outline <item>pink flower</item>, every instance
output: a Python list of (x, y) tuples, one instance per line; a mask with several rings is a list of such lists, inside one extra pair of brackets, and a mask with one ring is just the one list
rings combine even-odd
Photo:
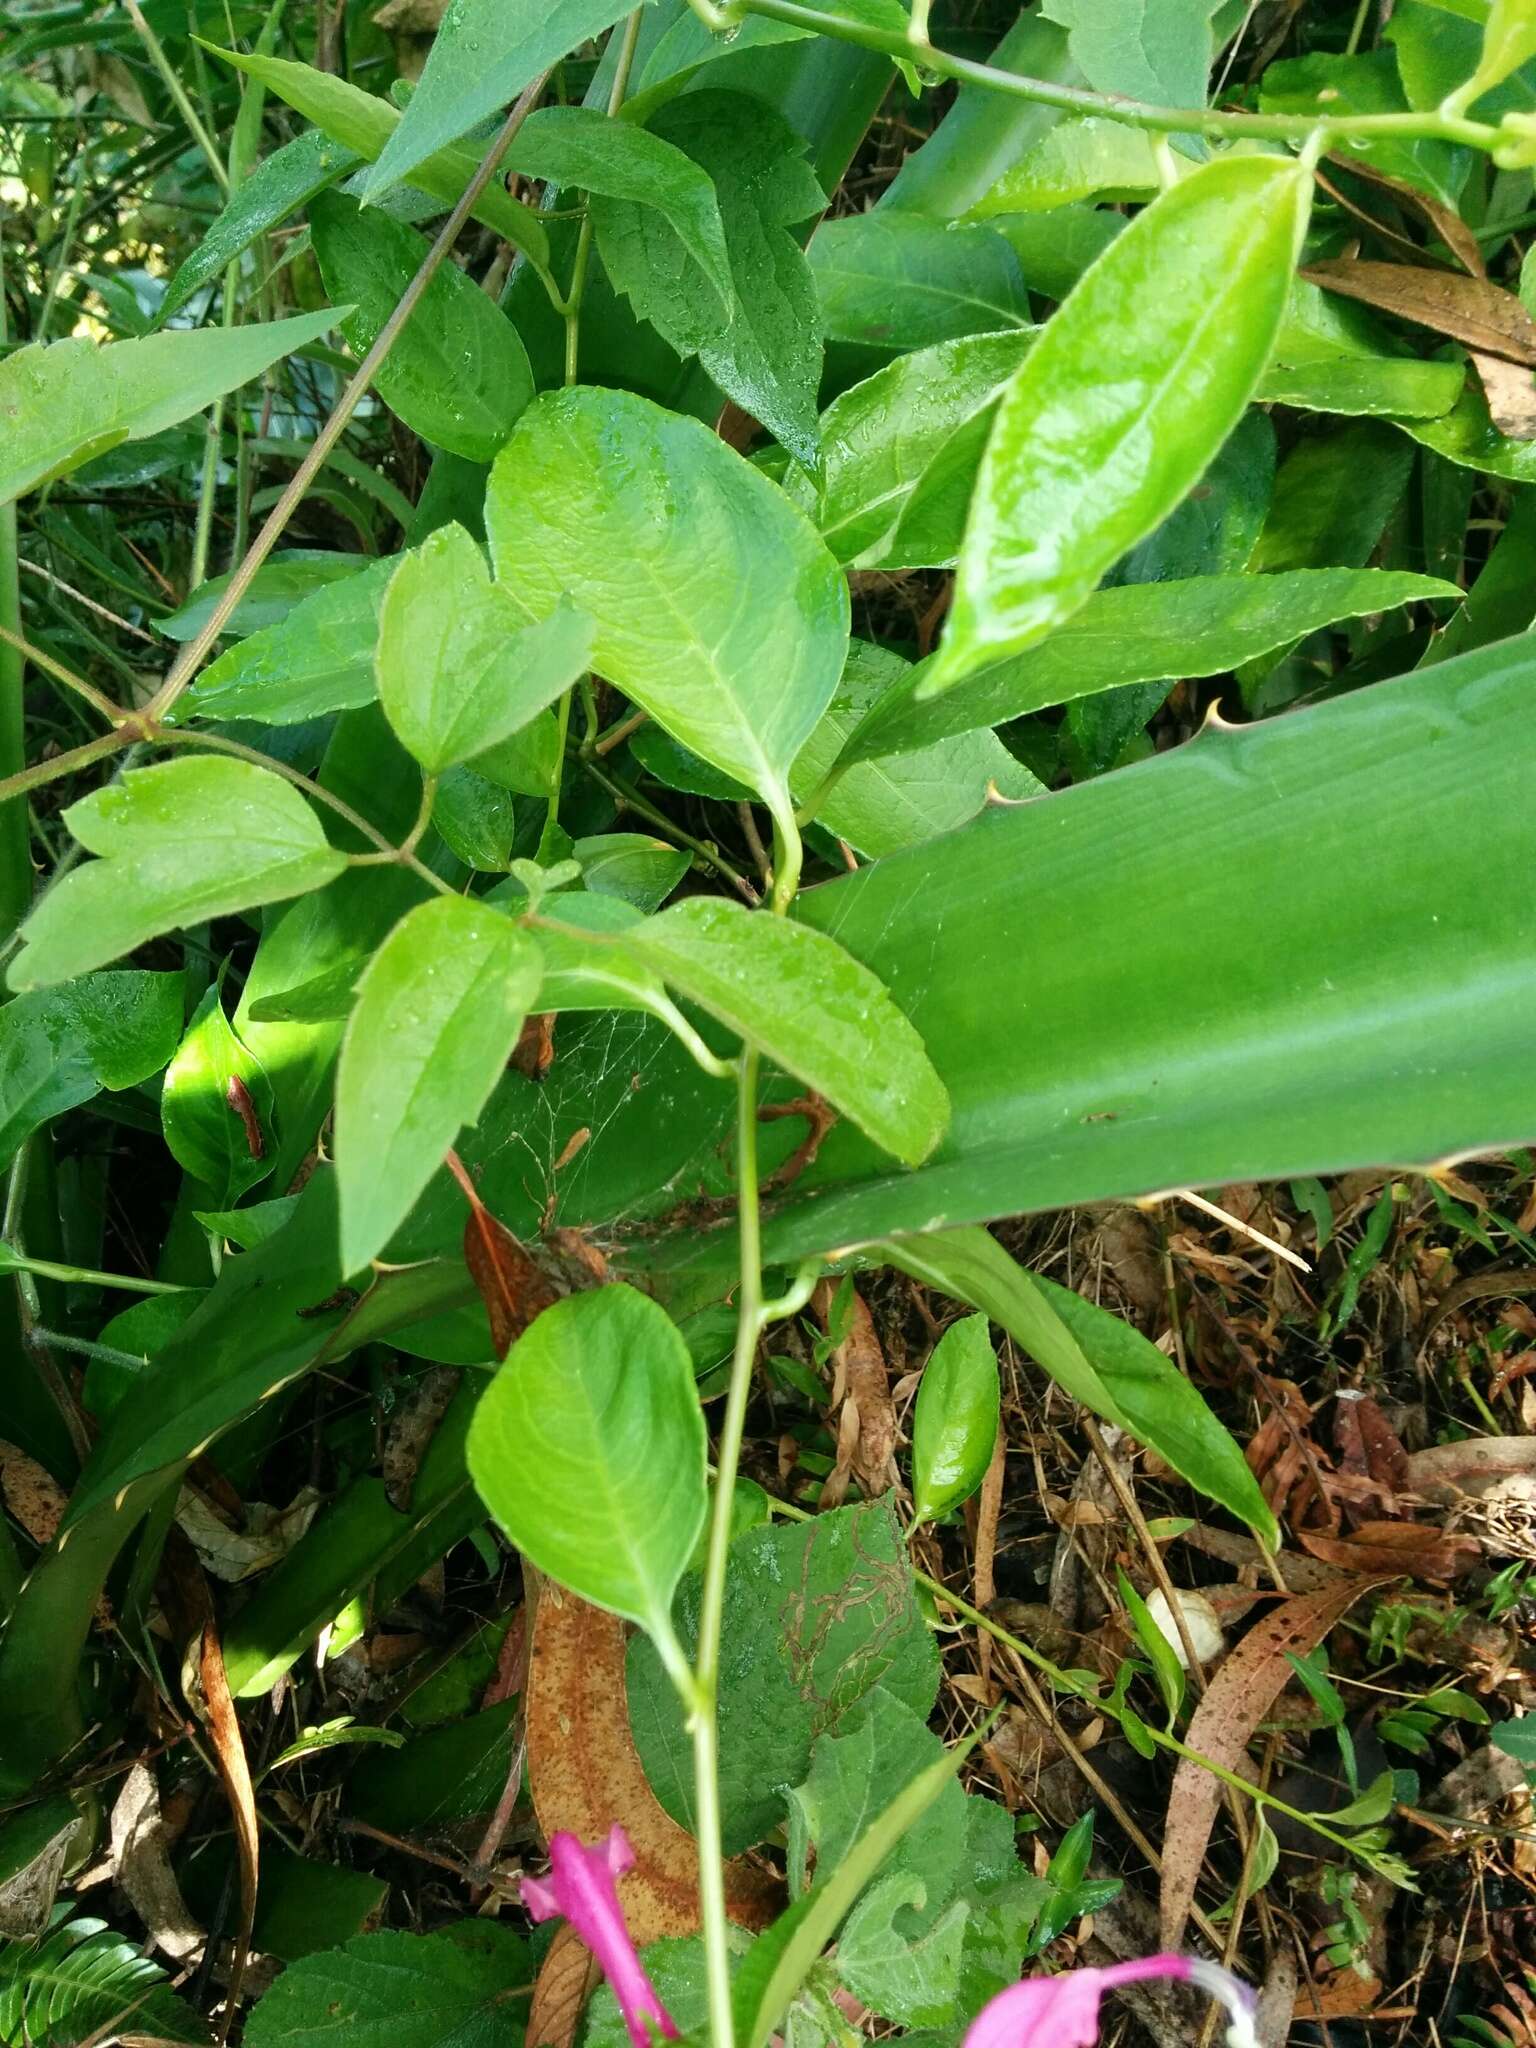
[(679, 2032), (651, 1983), (627, 1929), (614, 1882), (635, 1865), (635, 1853), (623, 1828), (615, 1825), (603, 1847), (586, 1847), (570, 1832), (557, 1832), (550, 1841), (551, 1872), (548, 1880), (522, 1878), (521, 1903), (537, 1923), (556, 1916), (566, 1919), (599, 1963), (624, 2016), (634, 2048), (652, 2048), (651, 2022), (667, 2040), (678, 2040)]
[(1104, 1991), (1117, 1985), (1150, 1978), (1168, 1978), (1192, 1982), (1225, 2005), (1232, 2019), (1227, 2034), (1228, 2048), (1255, 2048), (1254, 1997), (1248, 1987), (1219, 1965), (1174, 1954), (1161, 1954), (1098, 1968), (1087, 1968), (1023, 1980), (992, 1999), (970, 2026), (962, 2048), (1094, 2048), (1099, 2032), (1099, 2006)]

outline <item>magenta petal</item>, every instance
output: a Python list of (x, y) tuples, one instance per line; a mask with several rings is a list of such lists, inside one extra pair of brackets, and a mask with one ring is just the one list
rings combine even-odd
[(561, 1910), (552, 1886), (546, 1881), (523, 1876), (520, 1881), (520, 1899), (524, 1908), (537, 1924), (560, 1914)]
[[(622, 1828), (615, 1827), (603, 1847), (586, 1848), (573, 1833), (558, 1832), (550, 1841), (551, 1873), (548, 1881), (535, 1881), (534, 1918), (544, 1917), (536, 1902), (552, 1895), (555, 1909), (565, 1918), (598, 1961), (622, 2011), (634, 2048), (651, 2048), (650, 2022), (667, 2040), (679, 2039), (678, 2031), (650, 1981), (626, 1927), (615, 1887), (615, 1876), (632, 1867), (635, 1854)], [(527, 1904), (530, 1890), (525, 1879), (522, 1896)]]
[(970, 2025), (962, 2048), (1092, 2048), (1098, 2037), (1100, 2000), (1106, 1972), (1085, 1968), (1057, 1976), (1026, 1979), (995, 1996)]

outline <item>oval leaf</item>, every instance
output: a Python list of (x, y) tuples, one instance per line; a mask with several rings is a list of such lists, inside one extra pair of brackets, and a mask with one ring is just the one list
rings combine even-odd
[(1259, 382), (1282, 316), (1309, 200), (1311, 176), (1290, 158), (1233, 157), (1208, 165), (1163, 194), (1104, 252), (1069, 295), (1002, 396), (973, 498), (945, 640), (924, 687), (933, 694), (989, 662), (1022, 651), (1072, 614), (1121, 555), (1154, 528), (1186, 495), (1237, 422)]
[(701, 757), (756, 789), (781, 819), (791, 814), (786, 779), (790, 763), (831, 699), (846, 653), (849, 610), (845, 580), (807, 519), (779, 489), (702, 425), (626, 392), (575, 388), (537, 398), (495, 462), (487, 497), (487, 524), (496, 575), (531, 617), (544, 617), (566, 592), (597, 621), (594, 666)]
[(963, 1317), (945, 1331), (923, 1371), (913, 1423), (913, 1491), (915, 1520), (932, 1520), (963, 1502), (980, 1486), (994, 1453), (1000, 1416), (999, 1374), (986, 1314)]
[(637, 1622), (653, 1635), (671, 1636), (670, 1604), (702, 1527), (706, 1510), (706, 1435), (686, 1343), (666, 1313), (647, 1297), (620, 1283), (568, 1298), (545, 1311), (519, 1340), (482, 1398), (471, 1428), (467, 1456), (477, 1491), (512, 1541), (545, 1573), (590, 1602)]
[(9, 969), (10, 986), (20, 990), (62, 981), (131, 951), (145, 940), (179, 927), (298, 895), (322, 886), (345, 870), (346, 858), (327, 843), (318, 818), (303, 797), (275, 773), (230, 758), (186, 757), (134, 771), (67, 808), (63, 818), (78, 842), (103, 858), (74, 869), (49, 891), (23, 928), (24, 947)]
[(336, 1093), (336, 1147), (343, 1266), (350, 1275), (377, 1256), (438, 1168), (463, 1125), (474, 1121), (507, 1063), (540, 980), (540, 956), (533, 942), (510, 918), (467, 899), (443, 896), (418, 906), (400, 920), (371, 961), (360, 982), (341, 1050)]

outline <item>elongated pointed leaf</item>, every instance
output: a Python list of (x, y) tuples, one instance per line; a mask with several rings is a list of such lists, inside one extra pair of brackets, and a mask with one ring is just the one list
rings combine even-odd
[(582, 1598), (634, 1620), (655, 1636), (671, 1637), (670, 1606), (707, 1515), (706, 1435), (687, 1346), (664, 1309), (629, 1286), (613, 1284), (548, 1307), (519, 1339), (483, 1396), (471, 1427), (467, 1455), (477, 1491), (515, 1544), (545, 1572)]
[(921, 1040), (876, 979), (823, 933), (716, 898), (692, 898), (625, 934), (622, 944), (658, 971), (680, 994), (699, 1004), (823, 1096), (883, 1148), (911, 1165), (926, 1157), (943, 1133), (949, 1113), (945, 1093)]
[[(214, 55), (251, 76), (337, 142), (370, 162), (378, 158), (396, 131), (402, 117), (389, 101), (371, 94), (335, 74), (271, 55), (240, 53), (208, 45)], [(474, 206), (474, 216), (525, 253), (534, 262), (546, 266), (549, 255), (548, 236), (536, 213), (512, 199), (502, 183), (494, 178)], [(448, 146), (425, 155), (413, 168), (413, 185), (450, 208), (456, 203), (477, 170), (483, 150)]]
[(474, 1122), (505, 1066), (538, 987), (541, 958), (532, 940), (504, 914), (463, 898), (439, 896), (407, 913), (382, 944), (361, 978), (343, 1042), (336, 1086), (336, 1141), (343, 1267), (353, 1274), (378, 1255), (435, 1172), (464, 1124)]
[[(374, 379), (380, 396), (409, 427), (432, 443), (474, 461), (486, 461), (500, 448), (534, 392), (533, 373), (515, 327), (470, 277), (450, 262), (440, 266)], [(358, 357), (366, 353), (406, 292), (428, 253), (429, 243), (414, 230), (336, 193), (322, 193), (309, 207), (314, 248), (329, 289), (346, 284), (341, 296), (356, 308), (340, 325)]]
[(261, 235), (282, 222), (319, 192), (357, 168), (365, 159), (316, 128), (301, 134), (268, 157), (239, 186), (174, 275), (160, 309), (160, 322), (166, 322), (203, 286), (213, 281)]
[(388, 557), (300, 599), (284, 617), (237, 642), (204, 670), (176, 707), (181, 724), (198, 715), (214, 719), (250, 718), (265, 724), (288, 725), (370, 703), (376, 694), (374, 659), (383, 595), (400, 558)]
[(401, 562), (389, 585), (380, 614), (377, 667), (381, 703), (398, 737), (430, 775), (482, 754), (519, 731), (571, 687), (587, 667), (592, 637), (591, 620), (564, 605), (533, 626), (503, 588), (493, 582), (479, 546), (460, 525), (441, 527)]
[(317, 339), (335, 324), (344, 308), (264, 324), (174, 332), (102, 346), (82, 338), (19, 348), (0, 365), (0, 499), (4, 503), (126, 441), (143, 440), (203, 410), (214, 399), (243, 385), (279, 360)]
[(1097, 591), (1074, 616), (1033, 649), (971, 676), (936, 698), (922, 696), (920, 671), (906, 696), (888, 696), (861, 724), (848, 743), (845, 759), (857, 761), (908, 750), (1101, 691), (1142, 682), (1220, 674), (1290, 644), (1305, 634), (1340, 621), (1432, 598), (1460, 602), (1460, 587), (1437, 578), (1395, 571), (1326, 569), (1192, 578), (1176, 582), (1127, 584)]
[(597, 622), (593, 664), (697, 754), (756, 789), (781, 819), (790, 813), (787, 769), (833, 695), (847, 646), (848, 598), (845, 582), (810, 523), (778, 488), (702, 426), (627, 393), (579, 387), (543, 395), (530, 407), (494, 464), (487, 500), (487, 525), (497, 577), (532, 617), (546, 617), (566, 592)]
[(913, 1422), (913, 1517), (919, 1521), (933, 1519), (965, 1500), (981, 1485), (994, 1451), (1001, 1407), (999, 1377), (986, 1314), (964, 1317), (944, 1332), (923, 1370)]
[(133, 771), (69, 807), (63, 817), (78, 842), (103, 858), (74, 869), (52, 887), (23, 927), (24, 945), (8, 972), (11, 988), (23, 990), (61, 981), (127, 953), (151, 937), (202, 920), (303, 894), (336, 878), (346, 867), (346, 857), (329, 845), (314, 810), (296, 790), (269, 770), (226, 757), (187, 757)]
[(1090, 268), (1052, 319), (1000, 401), (972, 505), (943, 645), (925, 686), (933, 694), (990, 662), (1022, 651), (1073, 614), (1111, 566), (1181, 501), (1239, 420), (1260, 379), (1283, 314), (1310, 197), (1311, 175), (1289, 159), (1234, 156), (1207, 166), (1160, 195)]
[(629, 12), (626, 0), (454, 0), (443, 20), (404, 119), (380, 155), (369, 185), (369, 198), (377, 198), (404, 177), (421, 184), (423, 163), (453, 144), (487, 116), (510, 104), (534, 77)]

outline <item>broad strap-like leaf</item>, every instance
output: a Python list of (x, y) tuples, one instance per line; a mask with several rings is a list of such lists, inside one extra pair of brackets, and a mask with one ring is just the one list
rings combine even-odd
[(81, 337), (17, 349), (0, 366), (0, 503), (6, 502), (126, 441), (143, 440), (203, 410), (211, 401), (249, 382), (276, 362), (313, 342), (335, 324), (341, 308), (263, 324), (173, 332), (103, 346)]
[(913, 1166), (925, 1158), (942, 1136), (948, 1121), (948, 1098), (920, 1038), (881, 984), (834, 941), (801, 925), (721, 899), (697, 897), (680, 903), (626, 934), (622, 944), (655, 969), (679, 994), (701, 1006), (825, 1098), (884, 1149)]
[(1158, 524), (1189, 491), (1240, 418), (1262, 374), (1283, 314), (1312, 188), (1311, 174), (1289, 158), (1229, 156), (1194, 173), (1155, 199), (1089, 269), (1051, 320), (1000, 400), (972, 503), (944, 642), (923, 687), (933, 695), (977, 669), (1031, 646), (1079, 608), (1114, 562)]
[[(406, 424), (430, 442), (473, 461), (487, 461), (503, 443), (534, 392), (532, 371), (517, 330), (479, 286), (453, 263), (441, 264), (374, 380), (380, 396)], [(340, 324), (356, 355), (364, 355), (402, 299), (431, 246), (415, 230), (336, 192), (319, 194), (309, 207), (313, 244), (328, 288), (355, 308)]]
[(534, 942), (503, 913), (462, 897), (439, 896), (405, 914), (382, 944), (360, 979), (342, 1045), (336, 1085), (336, 1145), (343, 1269), (354, 1274), (379, 1255), (437, 1169), (463, 1126), (475, 1120), (505, 1067), (538, 989), (542, 961)]
[(23, 927), (23, 947), (8, 970), (11, 988), (23, 990), (63, 981), (126, 954), (149, 938), (206, 919), (293, 897), (323, 886), (345, 870), (346, 857), (328, 844), (315, 811), (288, 783), (266, 769), (227, 757), (186, 757), (132, 771), (67, 808), (63, 819), (78, 842), (102, 858), (73, 869), (51, 888)]
[(429, 775), (474, 758), (510, 738), (569, 689), (586, 669), (592, 641), (592, 621), (565, 604), (533, 626), (502, 585), (493, 582), (480, 547), (460, 525), (453, 523), (438, 529), (400, 563), (389, 584), (380, 613), (376, 666), (381, 704), (398, 737)]
[(597, 622), (593, 665), (695, 752), (756, 790), (780, 819), (791, 816), (787, 769), (832, 697), (846, 652), (849, 602), (844, 578), (809, 522), (780, 490), (703, 426), (628, 393), (577, 387), (535, 399), (495, 462), (487, 498), (487, 525), (496, 575), (532, 618), (545, 618), (566, 593)]
[(482, 1499), (516, 1546), (544, 1572), (585, 1600), (634, 1620), (655, 1638), (671, 1642), (671, 1601), (707, 1515), (706, 1435), (687, 1346), (663, 1308), (627, 1285), (611, 1284), (546, 1307), (518, 1340), (484, 1394), (471, 1427), (468, 1454), (471, 1473)]
[(973, 675), (938, 697), (922, 696), (923, 664), (911, 674), (909, 688), (884, 697), (851, 736), (843, 758), (855, 762), (900, 753), (1095, 693), (1138, 683), (1222, 674), (1341, 621), (1427, 600), (1461, 601), (1460, 587), (1441, 579), (1397, 571), (1343, 568), (1298, 570), (1119, 585), (1094, 592), (1078, 613), (1030, 650)]

